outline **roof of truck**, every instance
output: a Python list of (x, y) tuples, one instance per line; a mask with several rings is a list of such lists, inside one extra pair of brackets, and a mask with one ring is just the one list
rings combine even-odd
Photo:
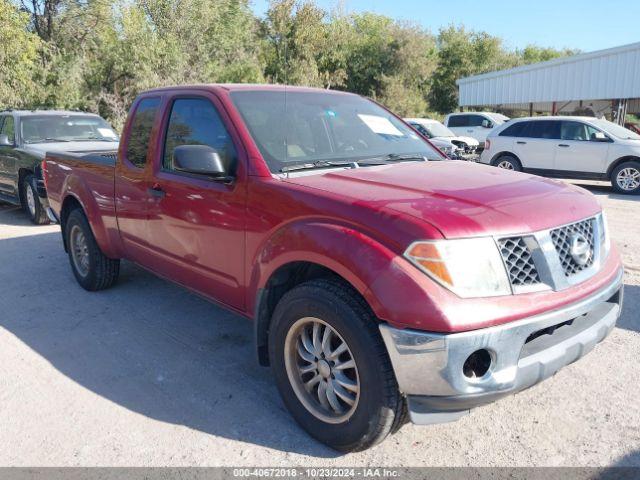
[(225, 83), (221, 84), (203, 84), (181, 85), (162, 87), (148, 90), (144, 93), (154, 92), (176, 90), (187, 90), (192, 89), (196, 90), (209, 89), (223, 89), (229, 91), (284, 91), (311, 92), (328, 92), (349, 95), (353, 95), (352, 93), (336, 90), (311, 87), (283, 85), (281, 84), (253, 84), (247, 83), (243, 84), (235, 83)]

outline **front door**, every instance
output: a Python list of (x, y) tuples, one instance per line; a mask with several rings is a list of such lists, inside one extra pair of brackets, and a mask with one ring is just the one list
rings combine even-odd
[[(14, 146), (4, 145), (0, 145), (0, 192), (13, 195), (17, 193), (16, 184), (16, 162)], [(15, 143), (15, 133), (14, 120), (12, 116), (8, 115), (0, 117), (0, 135), (6, 135), (10, 142)]]
[(610, 143), (592, 140), (593, 137), (599, 130), (585, 123), (577, 121), (561, 121), (561, 140), (558, 144), (556, 154), (555, 169), (569, 172), (592, 173), (597, 174), (606, 172), (608, 152)]
[[(241, 286), (244, 280), (245, 214), (246, 197), (244, 159), (239, 142), (232, 137), (230, 123), (214, 94), (204, 94), (200, 96), (177, 96), (168, 104), (169, 113), (162, 131), (163, 145), (154, 158), (151, 186), (157, 193), (149, 197), (148, 224), (149, 243), (153, 243), (155, 257), (149, 267), (158, 273), (195, 289), (207, 296), (240, 310), (244, 310), (244, 296)], [(205, 145), (214, 149), (219, 155), (230, 179), (225, 180), (185, 170), (173, 160), (175, 148), (184, 145)]]

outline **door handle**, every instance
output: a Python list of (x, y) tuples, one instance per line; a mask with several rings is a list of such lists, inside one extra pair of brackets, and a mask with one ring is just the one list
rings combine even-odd
[(565, 144), (560, 144), (557, 146), (562, 147), (563, 147), (567, 148), (571, 145)]
[(522, 145), (524, 145), (528, 142), (522, 141), (517, 141), (516, 143)]
[(148, 188), (148, 193), (155, 197), (159, 198), (163, 198), (166, 194), (165, 192), (159, 184), (154, 184), (152, 187)]

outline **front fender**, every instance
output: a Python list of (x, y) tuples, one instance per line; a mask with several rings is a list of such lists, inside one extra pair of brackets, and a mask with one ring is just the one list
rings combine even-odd
[(424, 288), (425, 276), (402, 257), (378, 241), (351, 227), (320, 222), (300, 222), (289, 224), (275, 232), (262, 246), (249, 264), (253, 265), (248, 292), (247, 305), (251, 305), (249, 314), (254, 317), (256, 293), (264, 288), (272, 274), (285, 264), (304, 261), (320, 265), (333, 271), (353, 286), (365, 299), (377, 317), (400, 328), (416, 325), (418, 312), (423, 316), (425, 312), (434, 311), (436, 307)]

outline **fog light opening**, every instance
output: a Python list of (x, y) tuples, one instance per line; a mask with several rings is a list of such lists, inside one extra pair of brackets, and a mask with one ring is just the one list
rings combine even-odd
[(489, 351), (485, 349), (481, 349), (472, 353), (466, 360), (463, 366), (463, 374), (470, 379), (477, 379), (486, 375), (490, 368), (492, 363), (492, 357)]

